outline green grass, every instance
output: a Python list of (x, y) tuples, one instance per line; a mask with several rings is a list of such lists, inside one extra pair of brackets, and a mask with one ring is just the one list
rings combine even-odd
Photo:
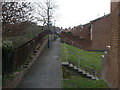
[(75, 72), (71, 70), (70, 70), (67, 68), (63, 66), (62, 68), (63, 74), (63, 88), (109, 88), (109, 87), (105, 81), (101, 79), (99, 80), (92, 80), (88, 78), (86, 78), (80, 75), (77, 75), (79, 74)]
[[(91, 63), (96, 65), (97, 69), (97, 74), (100, 78), (101, 76), (101, 62), (102, 58), (101, 60), (101, 55), (105, 54), (103, 52), (99, 52), (87, 51), (80, 49), (77, 48), (73, 46), (66, 44), (61, 44), (62, 48), (62, 61), (66, 61), (66, 55), (68, 54), (68, 58), (69, 62), (71, 62), (76, 65), (78, 65), (78, 57), (74, 56), (73, 54), (69, 53), (68, 52), (68, 51), (72, 51), (74, 53), (78, 55), (82, 58), (90, 62)], [(83, 60), (80, 60), (80, 67), (83, 69), (87, 70), (88, 72), (92, 72), (93, 74), (93, 69), (95, 69), (95, 67)]]
[[(63, 72), (63, 88), (109, 88), (109, 87), (105, 81), (101, 79), (97, 80), (92, 80), (81, 76), (74, 72), (71, 73), (71, 71), (66, 69), (65, 67), (62, 68)], [(66, 61), (66, 55), (68, 55), (68, 58), (69, 62), (73, 62), (72, 63), (77, 65), (78, 63), (78, 58), (75, 56), (69, 53), (68, 52), (68, 51), (72, 51), (74, 53), (78, 55), (82, 58), (83, 58), (92, 63), (96, 65), (97, 67), (98, 76), (101, 77), (101, 55), (105, 54), (102, 52), (95, 52), (82, 50), (80, 49), (67, 44), (61, 44), (62, 50), (62, 61)], [(84, 61), (82, 60), (80, 60), (81, 65), (79, 66), (83, 67), (81, 68), (86, 70), (87, 68), (91, 69), (90, 68), (94, 69), (94, 67), (93, 67)], [(65, 80), (66, 79), (68, 80)]]
[(63, 88), (109, 88), (109, 87), (106, 82), (103, 81), (105, 80), (91, 80), (83, 77), (81, 76), (73, 75), (68, 79), (70, 80), (63, 80)]

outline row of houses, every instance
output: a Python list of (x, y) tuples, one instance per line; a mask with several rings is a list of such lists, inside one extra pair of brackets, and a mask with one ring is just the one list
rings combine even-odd
[(70, 30), (67, 30), (66, 28), (65, 32), (71, 32), (71, 34), (62, 33), (62, 40), (60, 41), (64, 41), (64, 38), (68, 38), (76, 42), (82, 46), (82, 49), (88, 50), (92, 50), (97, 51), (95, 50), (101, 51), (105, 51), (105, 55), (102, 56), (102, 71), (104, 80), (108, 83), (110, 87), (115, 88), (120, 88), (120, 2), (119, 0), (115, 2), (112, 0), (111, 3), (111, 13), (103, 16), (88, 23), (84, 25), (80, 25), (75, 27)]
[(110, 19), (111, 21), (110, 14), (108, 14), (95, 20), (91, 21), (88, 23), (84, 25), (80, 25), (76, 27), (72, 28), (71, 33), (72, 31), (73, 36), (79, 36), (80, 38), (84, 38), (90, 41), (90, 43), (89, 47), (85, 48), (88, 50), (97, 50), (102, 51), (106, 50), (106, 46), (110, 45), (110, 38), (111, 24)]
[[(75, 40), (74, 38), (74, 42), (75, 41), (81, 45), (82, 45), (83, 49), (87, 50), (100, 51), (104, 51), (106, 50), (106, 46), (110, 46), (110, 37), (111, 33), (110, 35), (111, 29), (111, 21), (110, 14), (106, 14), (108, 15), (105, 15), (99, 18), (89, 22), (90, 23), (88, 23), (84, 25), (80, 25), (75, 27), (70, 30), (69, 29), (65, 29), (64, 33), (65, 32), (72, 32), (73, 37), (74, 36), (79, 36), (77, 37), (81, 40)], [(87, 39), (85, 40), (84, 40), (84, 44), (83, 42), (82, 44), (83, 40), (80, 39)], [(84, 45), (87, 44), (88, 44), (89, 42), (89, 45)], [(68, 38), (72, 38), (71, 36)]]

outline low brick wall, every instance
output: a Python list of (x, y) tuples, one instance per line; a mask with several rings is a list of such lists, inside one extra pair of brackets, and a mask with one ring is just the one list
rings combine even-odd
[[(47, 46), (48, 42), (47, 38), (46, 40), (43, 41), (43, 43), (40, 48), (35, 55), (32, 60), (28, 65), (26, 69), (24, 71), (18, 72), (16, 73), (14, 79), (13, 80), (8, 82), (8, 84), (7, 84), (2, 88), (16, 88), (17, 86), (20, 82), (24, 76), (30, 69), (33, 64), (37, 59), (38, 57), (45, 48)], [(53, 41), (53, 37), (49, 39), (51, 40), (49, 41)]]
[[(61, 41), (62, 43), (65, 42), (66, 37), (68, 40), (66, 40), (66, 43), (70, 44), (71, 45), (72, 45), (72, 41), (74, 41), (75, 42), (73, 46), (86, 50), (91, 50), (89, 49), (91, 42), (91, 41), (84, 38), (81, 38), (77, 36), (73, 36), (73, 34), (72, 33), (68, 33), (62, 32), (61, 35)], [(80, 45), (77, 45), (78, 43)], [(75, 44), (76, 42), (77, 44)], [(71, 40), (71, 41), (70, 42), (70, 40)]]

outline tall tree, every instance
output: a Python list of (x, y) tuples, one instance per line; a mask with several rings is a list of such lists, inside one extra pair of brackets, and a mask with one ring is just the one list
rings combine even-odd
[(32, 19), (30, 17), (32, 10), (33, 12), (33, 9), (30, 4), (32, 3), (24, 2), (3, 2), (2, 5), (2, 25), (3, 33), (7, 33), (12, 31), (13, 29), (13, 32), (17, 31), (16, 26), (17, 28), (20, 24), (21, 23)]
[(56, 17), (54, 17), (55, 12), (54, 14), (55, 9), (57, 6), (53, 0), (47, 0), (44, 2), (35, 2), (36, 5), (35, 10), (35, 18), (38, 23), (42, 23), (43, 25), (43, 26), (47, 24), (48, 20), (48, 11), (49, 13), (49, 18), (50, 20)]

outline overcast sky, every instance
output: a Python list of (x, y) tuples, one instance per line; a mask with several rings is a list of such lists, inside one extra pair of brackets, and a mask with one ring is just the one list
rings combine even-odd
[(104, 15), (104, 13), (106, 14), (110, 13), (110, 0), (57, 0), (57, 4), (59, 5), (58, 14), (58, 20), (56, 21), (56, 25), (61, 26), (59, 27), (69, 28), (67, 27), (72, 27), (82, 24), (88, 23), (88, 22)]
[[(104, 12), (105, 14), (109, 14), (110, 12), (110, 1), (112, 0), (54, 0), (58, 6), (58, 8), (56, 10), (57, 15), (56, 22), (56, 26), (62, 27), (65, 28), (77, 26), (81, 24), (85, 24), (90, 22), (90, 21), (98, 18), (102, 16), (104, 16)], [(39, 2), (42, 1), (46, 1), (44, 0), (27, 0), (30, 1), (35, 1)]]

